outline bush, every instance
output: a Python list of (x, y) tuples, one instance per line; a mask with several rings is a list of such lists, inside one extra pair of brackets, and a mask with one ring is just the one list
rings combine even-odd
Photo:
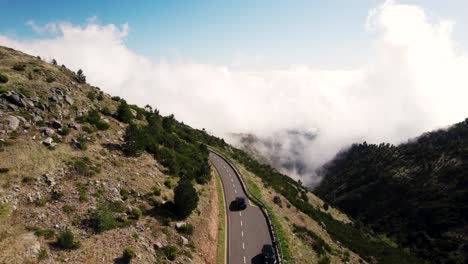
[(275, 195), (273, 199), (273, 202), (281, 207), (282, 207), (282, 205), (281, 198), (277, 195)]
[(26, 64), (22, 63), (17, 63), (13, 66), (13, 70), (18, 71), (24, 71), (26, 67)]
[(48, 255), (47, 249), (43, 248), (41, 248), (38, 254), (38, 260), (41, 261), (47, 259)]
[(51, 195), (50, 198), (52, 201), (56, 201), (58, 200), (64, 196), (63, 192), (55, 190), (54, 190)]
[(92, 101), (94, 101), (96, 98), (96, 96), (94, 92), (88, 92), (87, 96), (89, 100), (90, 99)]
[(100, 101), (104, 100), (104, 97), (102, 93), (99, 93), (96, 98), (96, 99)]
[(87, 143), (88, 141), (84, 135), (80, 134), (77, 138), (75, 146), (79, 149), (82, 150), (87, 150)]
[(90, 159), (87, 157), (83, 157), (75, 160), (70, 163), (72, 171), (74, 171), (76, 174), (90, 177), (100, 172), (100, 166), (97, 165), (92, 163)]
[(46, 78), (46, 81), (49, 83), (51, 83), (57, 80), (53, 77), (50, 76)]
[(100, 204), (96, 210), (91, 214), (89, 221), (90, 227), (94, 229), (97, 233), (116, 228), (119, 226), (118, 221), (114, 218), (114, 214), (113, 213), (110, 209), (108, 205), (104, 204)]
[(107, 107), (105, 107), (101, 109), (101, 113), (107, 116), (112, 116), (113, 114), (110, 109), (106, 106)]
[(123, 250), (122, 259), (125, 263), (131, 263), (131, 260), (136, 257), (136, 253), (135, 252), (132, 248), (128, 247), (127, 247)]
[(177, 231), (182, 234), (188, 235), (189, 236), (193, 234), (193, 230), (194, 228), (192, 224), (186, 224), (182, 226), (177, 230)]
[(123, 148), (125, 154), (129, 156), (136, 156), (134, 157), (140, 156), (143, 152), (145, 150), (147, 141), (146, 136), (144, 129), (135, 124), (131, 123), (127, 128), (125, 132), (124, 138), (125, 142)]
[(323, 205), (323, 209), (326, 211), (328, 211), (329, 207), (329, 204), (328, 203), (324, 203)]
[(70, 132), (71, 131), (69, 127), (63, 126), (65, 127), (63, 127), (60, 129), (59, 129), (58, 133), (63, 136), (67, 136)]
[(130, 123), (133, 119), (133, 115), (129, 106), (125, 100), (121, 100), (116, 113), (116, 118), (120, 121), (126, 123)]
[(35, 230), (34, 234), (39, 237), (44, 237), (46, 239), (50, 239), (54, 237), (55, 235), (55, 231), (52, 229), (43, 229), (39, 228)]
[(75, 80), (79, 83), (86, 83), (86, 76), (82, 73), (84, 72), (80, 69), (79, 69), (75, 76)]
[(1, 73), (0, 74), (0, 83), (7, 83), (9, 79), (8, 78), (7, 76)]
[(110, 98), (114, 101), (118, 101), (117, 102), (121, 100), (122, 99), (118, 96), (114, 96)]
[(179, 252), (177, 247), (173, 245), (168, 245), (162, 248), (162, 249), (164, 253), (168, 260), (173, 261), (176, 259)]
[(193, 210), (197, 207), (199, 199), (198, 195), (191, 181), (183, 178), (179, 181), (178, 185), (174, 191), (174, 203), (176, 207), (177, 212), (180, 217), (185, 218), (191, 214)]
[(138, 208), (135, 208), (133, 209), (128, 213), (129, 217), (129, 219), (132, 219), (137, 221), (141, 219), (143, 216), (143, 215), (142, 211)]
[(80, 242), (75, 240), (75, 238), (73, 232), (69, 230), (66, 230), (59, 233), (57, 241), (57, 244), (60, 248), (69, 250), (74, 249), (78, 249), (80, 246)]

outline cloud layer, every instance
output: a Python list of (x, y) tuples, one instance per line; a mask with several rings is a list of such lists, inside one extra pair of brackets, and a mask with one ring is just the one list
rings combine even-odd
[[(313, 142), (300, 150), (300, 158), (312, 171), (333, 157), (339, 150), (356, 141), (398, 143), (425, 131), (445, 126), (465, 119), (468, 115), (466, 100), (468, 96), (468, 59), (465, 51), (460, 49), (451, 37), (453, 21), (430, 21), (421, 7), (387, 2), (369, 12), (365, 27), (375, 36), (371, 58), (367, 64), (352, 70), (316, 69), (303, 65), (292, 66), (283, 70), (244, 71), (226, 66), (210, 65), (191, 62), (181, 63), (169, 63), (162, 61), (153, 61), (137, 54), (125, 46), (125, 39), (129, 33), (129, 26), (101, 25), (91, 19), (83, 26), (54, 22), (38, 27), (32, 20), (26, 23), (38, 32), (52, 34), (54, 36), (28, 40), (20, 40), (0, 35), (0, 44), (49, 59), (54, 58), (74, 70), (83, 69), (89, 82), (114, 95), (122, 96), (132, 103), (143, 105), (148, 103), (160, 109), (163, 114), (174, 113), (177, 118), (198, 128), (204, 128), (220, 136), (226, 136), (230, 133), (254, 133), (260, 137), (268, 137), (278, 132), (293, 129), (318, 134)], [(304, 182), (317, 182), (317, 178), (303, 178)]]

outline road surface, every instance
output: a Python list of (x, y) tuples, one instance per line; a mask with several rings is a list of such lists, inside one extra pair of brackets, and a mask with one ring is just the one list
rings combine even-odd
[(220, 175), (224, 191), (227, 214), (227, 264), (253, 264), (262, 263), (261, 250), (264, 244), (272, 244), (272, 240), (267, 223), (260, 209), (250, 202), (247, 203), (247, 208), (237, 212), (230, 203), (238, 196), (242, 196), (247, 197), (238, 178), (232, 168), (221, 158), (216, 154), (211, 152), (209, 158), (212, 163)]

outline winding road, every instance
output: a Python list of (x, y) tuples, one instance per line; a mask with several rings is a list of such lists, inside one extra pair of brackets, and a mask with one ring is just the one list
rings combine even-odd
[(253, 264), (262, 263), (262, 258), (261, 251), (264, 244), (272, 244), (272, 240), (266, 220), (260, 209), (249, 201), (246, 209), (239, 211), (235, 210), (231, 204), (237, 196), (242, 196), (247, 197), (235, 172), (226, 161), (216, 154), (211, 151), (209, 158), (221, 177), (224, 192), (227, 217), (227, 264)]

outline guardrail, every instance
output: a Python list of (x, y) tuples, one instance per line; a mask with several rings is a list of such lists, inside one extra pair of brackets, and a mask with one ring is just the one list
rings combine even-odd
[(238, 178), (241, 183), (242, 187), (248, 198), (252, 201), (259, 207), (267, 222), (270, 234), (272, 238), (273, 246), (276, 252), (277, 260), (279, 264), (285, 263), (283, 257), (281, 249), (282, 248), (277, 245), (282, 242), (277, 238), (277, 232), (275, 227), (272, 223), (270, 215), (267, 208), (262, 201), (261, 201), (256, 197), (250, 193), (243, 179), (242, 174), (238, 170), (236, 166), (226, 157), (221, 153), (212, 147), (208, 146), (209, 150), (223, 159), (233, 170), (236, 174)]

